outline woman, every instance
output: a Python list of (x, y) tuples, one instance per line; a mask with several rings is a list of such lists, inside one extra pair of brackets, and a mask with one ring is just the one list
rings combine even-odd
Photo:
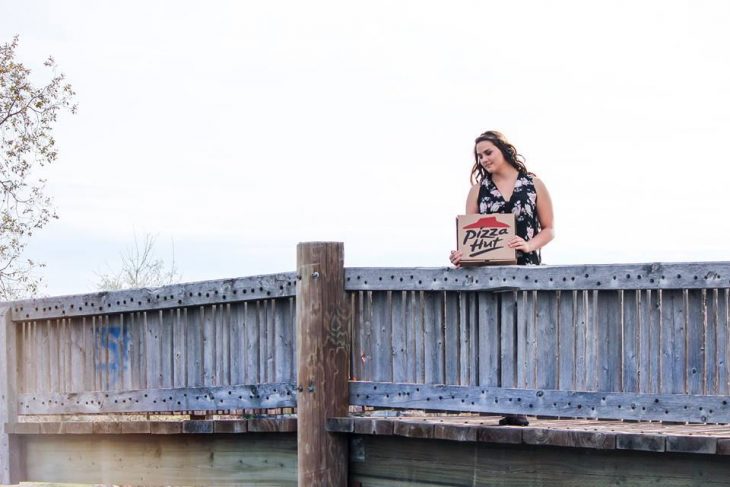
[[(533, 174), (528, 172), (524, 163), (524, 159), (499, 131), (486, 131), (476, 138), (474, 151), (475, 161), (471, 174), (472, 187), (467, 197), (466, 214), (511, 213), (515, 215), (515, 237), (508, 242), (508, 246), (516, 249), (517, 265), (540, 264), (541, 260), (539, 250), (554, 238), (553, 221), (553, 209), (549, 194), (543, 182)], [(499, 424), (525, 426), (529, 424), (525, 415), (506, 415)], [(462, 255), (461, 251), (451, 251), (450, 261), (459, 268)]]
[[(467, 197), (466, 214), (513, 213), (515, 217), (515, 237), (508, 242), (508, 246), (516, 249), (517, 265), (540, 264), (541, 259), (538, 251), (554, 238), (552, 203), (547, 189), (542, 181), (533, 174), (528, 172), (524, 163), (524, 159), (499, 131), (486, 131), (476, 138), (474, 151), (475, 162), (471, 172), (471, 181), (473, 185)], [(450, 258), (452, 264), (459, 268), (462, 255), (462, 251), (451, 251)]]

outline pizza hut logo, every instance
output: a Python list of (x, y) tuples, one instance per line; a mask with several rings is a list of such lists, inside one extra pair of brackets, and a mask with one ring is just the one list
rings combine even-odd
[(499, 249), (504, 248), (504, 235), (509, 234), (509, 225), (501, 222), (495, 216), (490, 216), (481, 218), (475, 222), (463, 227), (465, 231), (462, 245), (467, 252), (469, 257), (474, 257)]

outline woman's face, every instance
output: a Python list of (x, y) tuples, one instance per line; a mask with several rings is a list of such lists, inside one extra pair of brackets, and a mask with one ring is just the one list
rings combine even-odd
[(480, 165), (490, 174), (502, 170), (507, 163), (501, 151), (490, 141), (481, 141), (476, 146), (477, 159)]

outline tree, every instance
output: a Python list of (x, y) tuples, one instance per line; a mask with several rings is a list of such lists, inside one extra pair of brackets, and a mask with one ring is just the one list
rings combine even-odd
[(53, 128), (60, 113), (64, 111), (76, 112), (75, 93), (62, 74), (57, 74), (55, 61), (50, 56), (43, 64), (49, 71), (50, 81), (39, 86), (34, 85), (30, 78), (31, 70), (15, 60), (15, 51), (18, 45), (17, 35), (10, 43), (0, 45), (0, 184), (2, 188), (2, 203), (0, 207), (0, 299), (6, 300), (35, 295), (41, 279), (33, 274), (33, 270), (44, 265), (22, 256), (31, 235), (57, 216), (50, 197), (45, 192), (45, 180), (37, 176), (39, 168), (54, 162), (57, 158)]
[(140, 243), (135, 234), (133, 243), (121, 252), (121, 270), (98, 275), (97, 289), (101, 291), (107, 291), (134, 288), (157, 287), (180, 282), (181, 277), (175, 265), (174, 246), (173, 247), (171, 263), (168, 267), (162, 259), (157, 257), (155, 253), (156, 237), (148, 233)]

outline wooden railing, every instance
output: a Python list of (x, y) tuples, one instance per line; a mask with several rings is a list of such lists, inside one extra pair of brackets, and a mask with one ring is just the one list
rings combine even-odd
[[(346, 268), (342, 304), (323, 319), (330, 320), (326, 339), (348, 349), (350, 372), (324, 370), (326, 381), (349, 376), (350, 404), (376, 407), (531, 414), (564, 417), (618, 418), (730, 423), (729, 309), (730, 262), (712, 263), (604, 265), (598, 266), (513, 266), (464, 269)], [(297, 391), (297, 309), (311, 312), (310, 303), (296, 302), (302, 283), (329, 278), (307, 266), (293, 273), (204, 282), (145, 289), (10, 302), (0, 332), (0, 358), (2, 362), (0, 422), (13, 422), (21, 415), (240, 410), (296, 407), (298, 393), (315, 391), (314, 386), (300, 383)]]

